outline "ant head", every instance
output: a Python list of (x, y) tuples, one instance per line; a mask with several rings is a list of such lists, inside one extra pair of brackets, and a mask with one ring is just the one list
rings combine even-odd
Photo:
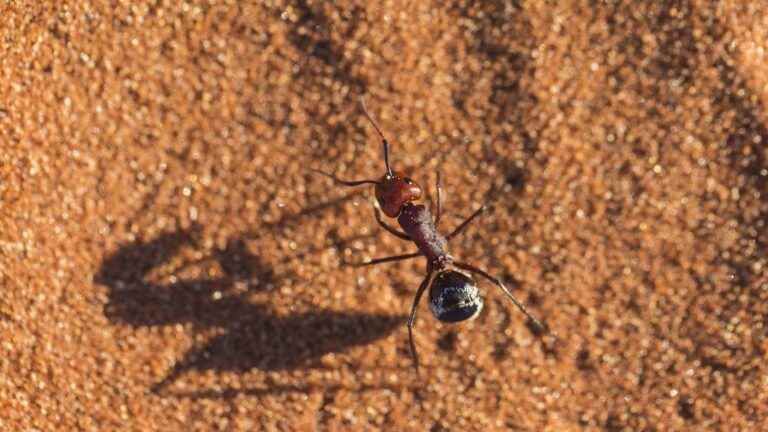
[(411, 179), (397, 174), (386, 173), (382, 178), (375, 186), (375, 194), (382, 211), (389, 217), (397, 217), (405, 203), (419, 199), (422, 194), (422, 190), (420, 186)]
[(453, 323), (475, 318), (483, 308), (483, 301), (479, 294), (479, 291), (473, 279), (465, 273), (454, 270), (444, 270), (437, 274), (430, 289), (429, 298), (429, 305), (434, 317), (443, 322)]

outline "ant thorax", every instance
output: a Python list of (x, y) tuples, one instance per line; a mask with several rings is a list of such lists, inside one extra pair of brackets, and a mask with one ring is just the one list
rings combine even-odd
[(435, 226), (433, 217), (425, 205), (417, 205), (410, 203), (404, 204), (401, 212), (398, 218), (398, 222), (405, 232), (417, 246), (423, 255), (427, 258), (430, 263), (436, 264), (449, 258), (446, 248), (447, 244), (445, 237), (440, 234)]

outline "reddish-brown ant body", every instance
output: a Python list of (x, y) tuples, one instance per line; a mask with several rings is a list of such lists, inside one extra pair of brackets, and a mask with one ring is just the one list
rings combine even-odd
[(422, 188), (411, 179), (391, 170), (389, 162), (389, 143), (374, 120), (369, 114), (362, 99), (360, 99), (364, 114), (382, 139), (386, 172), (380, 180), (345, 181), (322, 171), (312, 170), (330, 178), (338, 184), (351, 187), (366, 184), (375, 184), (375, 193), (379, 206), (386, 216), (397, 219), (402, 231), (390, 226), (382, 219), (379, 209), (374, 207), (376, 219), (380, 226), (395, 236), (415, 243), (419, 252), (376, 259), (360, 264), (364, 266), (405, 260), (421, 256), (427, 258), (427, 274), (416, 292), (408, 320), (409, 342), (415, 368), (418, 373), (419, 363), (413, 336), (413, 328), (420, 299), (425, 291), (429, 289), (429, 304), (431, 312), (440, 321), (453, 323), (475, 318), (483, 308), (483, 300), (471, 274), (477, 274), (499, 287), (508, 298), (538, 327), (545, 329), (544, 325), (530, 314), (523, 305), (514, 297), (501, 280), (472, 265), (457, 261), (447, 252), (447, 242), (462, 232), (485, 209), (485, 205), (477, 210), (448, 235), (442, 236), (438, 230), (441, 215), (440, 188), (440, 175), (438, 171), (436, 186), (437, 191), (436, 212), (434, 219), (426, 206), (414, 203), (422, 197)]

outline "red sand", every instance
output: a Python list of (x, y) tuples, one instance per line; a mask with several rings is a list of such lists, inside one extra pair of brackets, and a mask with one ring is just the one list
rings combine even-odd
[[(766, 364), (768, 165), (768, 8), (725, 2), (542, 2), (336, 2), (144, 2), (2, 2), (0, 16), (0, 430), (108, 430), (522, 430), (753, 431), (768, 428), (768, 368)], [(452, 244), (452, 254), (505, 277), (534, 314), (545, 319), (556, 337), (537, 335), (495, 288), (483, 283), (487, 307), (478, 320), (455, 326), (437, 323), (422, 304), (416, 338), (423, 362), (423, 378), (415, 378), (407, 349), (406, 315), (425, 268), (421, 261), (354, 270), (344, 263), (411, 251), (413, 247), (381, 231), (372, 219), (370, 188), (344, 189), (308, 172), (310, 166), (333, 171), (346, 178), (370, 178), (382, 174), (380, 146), (356, 103), (362, 94), (393, 143), (393, 163), (431, 189), (438, 168), (443, 172), (446, 213), (442, 227), (448, 230), (481, 204), (491, 186), (501, 191), (494, 211)]]

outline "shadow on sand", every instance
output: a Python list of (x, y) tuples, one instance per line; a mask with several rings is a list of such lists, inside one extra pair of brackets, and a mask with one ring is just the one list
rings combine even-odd
[[(154, 239), (124, 245), (104, 260), (94, 280), (109, 287), (109, 302), (105, 309), (106, 316), (113, 322), (139, 327), (190, 324), (197, 329), (224, 328), (224, 332), (201, 347), (190, 350), (163, 379), (152, 387), (152, 391), (160, 392), (189, 370), (247, 371), (253, 368), (270, 371), (320, 367), (319, 360), (324, 354), (341, 352), (353, 346), (367, 344), (385, 336), (404, 322), (404, 316), (350, 313), (322, 310), (286, 316), (276, 316), (268, 305), (251, 303), (247, 298), (249, 294), (280, 283), (283, 278), (257, 256), (251, 253), (242, 239), (231, 239), (226, 248), (202, 260), (185, 264), (168, 279), (174, 283), (160, 284), (148, 282), (148, 275), (176, 256), (183, 247), (194, 246), (201, 227), (194, 226), (185, 230), (165, 233)], [(178, 277), (185, 267), (204, 268), (205, 263), (220, 267), (222, 277), (190, 279)], [(215, 392), (219, 398), (241, 393), (249, 393), (245, 390)], [(200, 391), (198, 397), (214, 397), (210, 392)], [(277, 393), (293, 390), (274, 388)], [(273, 389), (254, 390), (254, 392), (269, 392)]]

